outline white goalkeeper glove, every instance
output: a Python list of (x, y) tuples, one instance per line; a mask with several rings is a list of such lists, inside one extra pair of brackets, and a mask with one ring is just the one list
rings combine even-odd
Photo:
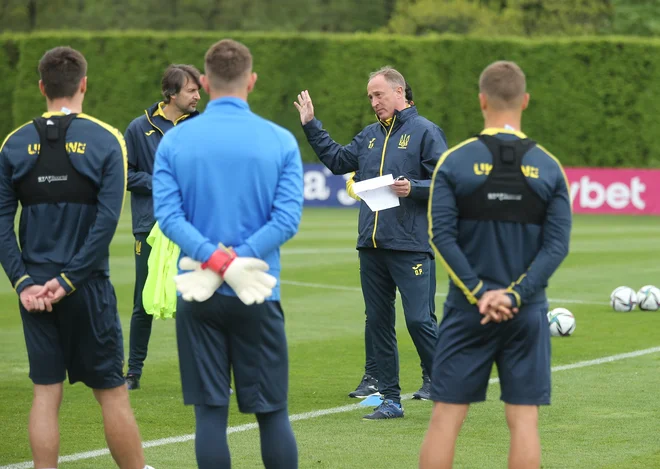
[(234, 290), (241, 301), (247, 305), (263, 303), (266, 298), (270, 297), (277, 282), (276, 278), (266, 272), (269, 267), (267, 263), (257, 258), (239, 257), (232, 251), (220, 246), (212, 255), (203, 265), (189, 258), (182, 258), (180, 264), (181, 269), (194, 269), (193, 272), (179, 275), (175, 280), (184, 300), (204, 301), (211, 297), (224, 281)]
[(174, 281), (177, 289), (181, 294), (184, 301), (193, 301), (202, 302), (208, 300), (224, 281), (219, 275), (212, 271), (207, 269), (202, 269), (202, 263), (196, 261), (189, 257), (183, 257), (178, 264), (181, 270), (191, 271), (174, 276)]

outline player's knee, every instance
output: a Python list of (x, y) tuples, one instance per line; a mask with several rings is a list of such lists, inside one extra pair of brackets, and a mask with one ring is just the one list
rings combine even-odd
[(33, 406), (38, 406), (45, 410), (59, 410), (63, 396), (63, 383), (55, 383), (57, 384), (41, 385), (34, 385), (33, 394)]
[(93, 393), (97, 401), (102, 407), (107, 406), (129, 404), (128, 393), (125, 383), (124, 385), (106, 389), (93, 389)]
[(538, 406), (532, 405), (517, 405), (507, 404), (505, 407), (506, 418), (508, 427), (512, 433), (521, 432), (535, 432), (538, 427)]

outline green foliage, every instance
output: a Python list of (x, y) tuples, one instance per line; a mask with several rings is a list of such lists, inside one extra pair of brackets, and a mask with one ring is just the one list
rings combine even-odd
[(420, 35), (431, 33), (444, 33), (469, 34), (485, 36), (500, 35), (523, 35), (523, 16), (521, 10), (510, 8), (504, 9), (490, 5), (486, 2), (470, 0), (398, 0), (395, 12), (386, 29), (394, 33)]
[(29, 32), (48, 30), (72, 31), (76, 30), (99, 31), (112, 30), (211, 31), (320, 32), (366, 32), (385, 31), (400, 34), (454, 33), (487, 36), (555, 36), (595, 34), (615, 34), (647, 36), (660, 34), (660, 0), (308, 0), (301, 2), (294, 0), (147, 0), (0, 0), (0, 31)]
[(606, 31), (609, 26), (612, 14), (610, 0), (422, 0), (398, 0), (394, 13), (387, 28), (388, 31), (401, 34), (452, 33), (485, 36), (548, 36), (593, 34)]
[(3, 111), (3, 117), (0, 121), (0, 145), (4, 140), (4, 136), (8, 134), (14, 127), (11, 113), (13, 96), (15, 87), (16, 71), (19, 56), (18, 47), (15, 41), (0, 35), (0, 74), (3, 78), (4, 89), (0, 96), (0, 107)]
[(307, 0), (303, 3), (291, 0), (176, 0), (0, 0), (0, 30), (21, 31), (58, 30), (87, 30), (98, 31), (111, 29), (136, 30), (184, 30), (301, 31), (322, 31), (343, 32), (370, 31), (387, 23), (394, 5), (394, 0), (332, 0)]
[(615, 13), (612, 28), (612, 33), (617, 34), (643, 36), (656, 36), (660, 35), (660, 0), (614, 0), (614, 7)]
[[(602, 38), (526, 40), (518, 39), (483, 39), (447, 36), (410, 37), (385, 35), (258, 34), (238, 33), (228, 35), (247, 44), (253, 52), (255, 70), (259, 76), (255, 91), (249, 96), (252, 110), (291, 130), (298, 137), (305, 161), (317, 161), (301, 130), (298, 113), (292, 104), (300, 90), (308, 89), (313, 99), (317, 116), (335, 140), (345, 145), (365, 126), (375, 121), (365, 93), (368, 73), (388, 63), (400, 70), (413, 88), (418, 112), (440, 125), (452, 146), (480, 131), (483, 123), (477, 100), (477, 80), (484, 67), (497, 59), (516, 60), (526, 72), (531, 102), (522, 122), (526, 132), (560, 158), (567, 165), (660, 167), (660, 144), (656, 139), (660, 106), (660, 40)], [(84, 110), (124, 131), (129, 122), (160, 97), (160, 78), (168, 63), (191, 63), (202, 70), (204, 52), (224, 33), (114, 33), (99, 34), (57, 33), (32, 35), (13, 39), (0, 36), (0, 72), (16, 79), (0, 102), (7, 110), (13, 100), (12, 126), (19, 125), (43, 111), (44, 103), (37, 87), (37, 62), (46, 50), (65, 43), (81, 50), (89, 60), (89, 90)]]
[(512, 0), (507, 2), (508, 7), (522, 11), (524, 28), (526, 35), (532, 36), (583, 35), (600, 33), (608, 30), (613, 12), (610, 0)]

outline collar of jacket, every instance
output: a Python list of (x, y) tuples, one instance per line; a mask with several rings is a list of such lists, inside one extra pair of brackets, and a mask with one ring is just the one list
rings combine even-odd
[(522, 131), (516, 130), (512, 128), (500, 128), (490, 127), (485, 129), (480, 133), (484, 135), (489, 135), (493, 136), (499, 134), (508, 134), (515, 135), (522, 139), (526, 139), (527, 137)]
[(241, 98), (230, 96), (225, 96), (209, 101), (206, 107), (205, 111), (208, 110), (218, 109), (220, 107), (232, 107), (240, 109), (249, 110), (249, 104)]
[[(165, 102), (162, 101), (155, 103), (150, 107), (146, 111), (150, 117), (159, 117), (164, 120), (169, 121), (165, 115), (163, 109)], [(178, 118), (173, 124), (175, 125), (180, 122), (190, 117), (194, 117), (200, 113), (198, 111), (194, 111), (189, 114), (185, 114)]]
[(413, 105), (408, 104), (406, 108), (400, 111), (394, 111), (394, 115), (390, 118), (385, 120), (381, 120), (376, 116), (377, 120), (385, 127), (389, 127), (396, 116), (396, 121), (402, 123), (411, 118), (418, 115), (417, 108)]

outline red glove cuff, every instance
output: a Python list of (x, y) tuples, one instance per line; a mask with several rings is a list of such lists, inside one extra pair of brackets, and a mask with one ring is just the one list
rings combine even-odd
[(237, 256), (233, 250), (217, 249), (211, 256), (208, 260), (201, 265), (202, 269), (209, 269), (224, 277), (224, 274), (229, 266)]

